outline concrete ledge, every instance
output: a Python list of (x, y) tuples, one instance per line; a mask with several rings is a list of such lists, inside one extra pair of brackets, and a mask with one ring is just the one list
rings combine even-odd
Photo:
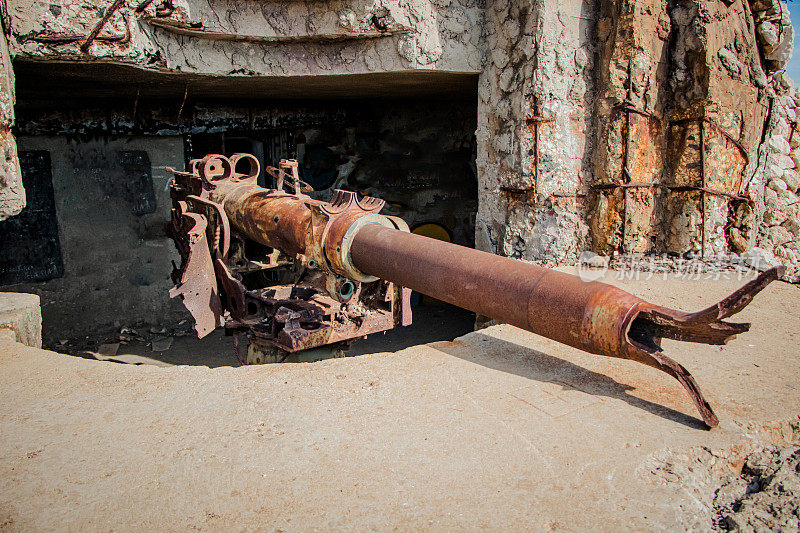
[(33, 347), (41, 347), (42, 341), (42, 322), (39, 296), (34, 294), (20, 293), (0, 293), (0, 331), (4, 330), (13, 332), (17, 342)]

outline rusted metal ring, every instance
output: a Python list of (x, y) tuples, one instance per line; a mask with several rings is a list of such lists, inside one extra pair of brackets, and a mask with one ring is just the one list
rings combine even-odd
[(392, 229), (396, 229), (395, 224), (386, 216), (374, 214), (366, 214), (358, 219), (350, 226), (342, 239), (340, 252), (341, 262), (349, 278), (364, 283), (376, 281), (379, 277), (365, 274), (357, 269), (352, 262), (350, 251), (354, 237), (360, 229), (369, 224), (377, 224)]
[(233, 172), (233, 167), (230, 160), (223, 155), (215, 154), (210, 154), (203, 158), (201, 162), (197, 166), (201, 179), (209, 184), (229, 178)]
[(326, 280), (326, 288), (331, 297), (342, 303), (346, 303), (356, 298), (360, 292), (360, 282), (338, 276), (328, 276)]
[(393, 216), (385, 215), (393, 224), (396, 229), (409, 233), (410, 233), (410, 229), (408, 223), (403, 219), (397, 216)]
[[(229, 158), (231, 165), (233, 174), (239, 179), (244, 180), (251, 180), (256, 179), (259, 175), (261, 170), (259, 161), (254, 155), (246, 153), (236, 153)], [(249, 167), (248, 172), (242, 173), (237, 173), (237, 168), (242, 160), (249, 162)]]

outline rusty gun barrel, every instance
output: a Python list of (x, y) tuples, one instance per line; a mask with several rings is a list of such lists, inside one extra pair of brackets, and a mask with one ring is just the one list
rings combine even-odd
[(585, 282), (579, 277), (512, 259), (376, 225), (366, 225), (356, 233), (350, 250), (353, 264), (361, 271), (526, 330), (591, 353), (634, 360), (661, 370), (675, 377), (689, 393), (705, 423), (710, 427), (718, 426), (718, 419), (689, 372), (680, 364), (663, 354), (659, 344), (662, 338), (711, 344), (723, 344), (735, 335), (749, 329), (749, 323), (725, 323), (724, 319), (742, 310), (760, 290), (781, 274), (777, 268), (766, 272), (717, 304), (697, 313), (688, 313), (651, 304), (619, 288), (599, 282)]
[[(708, 427), (718, 426), (718, 419), (688, 370), (662, 352), (662, 338), (718, 345), (749, 329), (749, 324), (724, 321), (745, 308), (757, 293), (782, 274), (780, 268), (768, 270), (717, 304), (701, 311), (689, 313), (651, 304), (617, 287), (504, 257), (412, 234), (403, 220), (378, 214), (385, 202), (338, 189), (329, 203), (302, 194), (309, 188), (299, 179), (296, 160), (281, 161), (281, 169), (268, 169), (277, 180), (275, 190), (256, 185), (259, 166), (253, 155), (237, 154), (230, 159), (214, 154), (193, 162), (192, 172), (177, 172), (173, 191), (173, 220), (170, 228), (184, 262), (173, 274), (176, 284), (170, 295), (180, 295), (195, 318), (200, 337), (217, 327), (224, 312), (228, 330), (248, 330), (252, 342), (294, 351), (359, 337), (410, 323), (410, 289), (591, 353), (637, 361), (668, 373), (682, 383)], [(287, 265), (295, 280), (287, 285), (245, 286), (245, 279), (255, 269), (268, 273)], [(240, 244), (234, 254), (232, 235), (240, 242), (253, 241), (275, 252), (257, 262), (244, 260), (247, 247)], [(247, 173), (236, 172), (239, 163), (249, 162)], [(295, 192), (285, 191), (286, 179)]]

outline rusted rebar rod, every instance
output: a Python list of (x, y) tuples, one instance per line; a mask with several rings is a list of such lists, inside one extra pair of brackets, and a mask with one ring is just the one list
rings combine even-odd
[(98, 36), (100, 32), (111, 17), (125, 2), (125, 0), (115, 0), (106, 10), (104, 14), (94, 27), (80, 47), (81, 51), (87, 53), (92, 43)]

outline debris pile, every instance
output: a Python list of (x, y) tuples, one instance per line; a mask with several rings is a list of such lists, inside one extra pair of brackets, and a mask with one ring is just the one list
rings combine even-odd
[(791, 445), (783, 447), (772, 446), (751, 454), (746, 458), (741, 474), (728, 476), (715, 494), (714, 507), (716, 514), (716, 527), (721, 530), (746, 531), (797, 531), (800, 527), (800, 445)]
[(700, 446), (687, 450), (665, 449), (653, 455), (651, 460), (644, 464), (642, 470), (686, 495), (694, 502), (683, 528), (688, 530), (745, 531), (798, 531), (800, 512), (800, 420), (796, 417), (777, 424), (745, 424), (744, 428), (749, 437), (746, 442), (724, 449), (713, 449), (706, 446)]

